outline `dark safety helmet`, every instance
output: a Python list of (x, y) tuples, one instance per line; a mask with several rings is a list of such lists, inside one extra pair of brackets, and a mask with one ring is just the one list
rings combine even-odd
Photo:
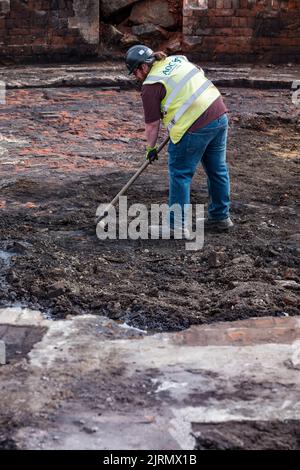
[(133, 73), (140, 65), (144, 63), (148, 64), (152, 64), (155, 60), (154, 54), (152, 50), (148, 47), (144, 45), (135, 45), (130, 48), (127, 53), (126, 56), (125, 62), (129, 72), (129, 74)]

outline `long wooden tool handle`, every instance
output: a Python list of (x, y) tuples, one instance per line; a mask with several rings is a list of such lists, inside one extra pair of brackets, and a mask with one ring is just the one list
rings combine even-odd
[[(103, 214), (96, 219), (96, 224), (98, 224), (106, 215), (110, 207), (114, 205), (119, 199), (129, 188), (140, 175), (148, 166), (150, 163), (147, 159), (143, 164), (131, 178), (127, 183), (113, 199), (108, 205)], [(167, 136), (167, 137), (160, 145), (157, 150), (158, 155), (164, 147), (165, 147), (169, 140), (169, 136)]]

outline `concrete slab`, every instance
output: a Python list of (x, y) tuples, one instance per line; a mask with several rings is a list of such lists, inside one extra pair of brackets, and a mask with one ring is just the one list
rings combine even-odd
[(4, 308), (0, 309), (0, 324), (17, 325), (19, 326), (34, 325), (36, 326), (45, 321), (45, 319), (41, 312), (28, 309), (20, 307), (15, 307), (13, 308)]
[[(20, 424), (20, 412), (26, 414), (26, 426), (19, 425), (15, 437), (18, 447), (25, 449), (195, 449), (194, 426), (209, 424), (220, 425), (234, 423), (281, 423), (300, 420), (299, 364), (300, 350), (300, 320), (296, 318), (254, 318), (250, 320), (197, 326), (178, 333), (147, 335), (140, 331), (123, 327), (104, 317), (85, 315), (62, 321), (38, 321), (39, 326), (47, 325), (48, 330), (41, 341), (35, 345), (29, 355), (29, 361), (19, 378), (15, 368), (11, 377), (6, 375), (0, 397), (1, 406), (11, 410), (12, 416), (17, 413)], [(12, 315), (14, 325), (22, 324), (22, 311), (17, 318)], [(12, 392), (9, 396), (3, 392), (8, 386)], [(27, 404), (26, 411), (20, 406), (25, 400)], [(30, 311), (26, 310), (25, 315), (28, 323)], [(32, 325), (36, 324), (37, 318), (33, 314)], [(35, 426), (29, 425), (34, 416)], [(239, 439), (243, 448), (243, 435)]]
[(4, 341), (0, 340), (0, 365), (5, 365), (6, 363), (6, 354), (5, 345)]

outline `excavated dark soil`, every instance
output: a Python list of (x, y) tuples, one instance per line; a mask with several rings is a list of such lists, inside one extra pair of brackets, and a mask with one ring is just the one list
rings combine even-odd
[(288, 420), (285, 422), (269, 422), (267, 423), (263, 422), (251, 421), (243, 423), (233, 421), (222, 424), (200, 424), (194, 425), (194, 434), (196, 441), (196, 449), (199, 450), (294, 450), (300, 450), (300, 425), (298, 421)]
[[(299, 254), (296, 204), (299, 193), (299, 121), (289, 113), (292, 108), (290, 92), (285, 90), (223, 89), (231, 120), (228, 154), (232, 186), (232, 217), (236, 225), (230, 234), (206, 234), (204, 248), (200, 251), (186, 251), (184, 241), (99, 241), (95, 235), (94, 216), (98, 203), (111, 200), (142, 162), (144, 148), (142, 110), (138, 91), (75, 89), (22, 90), (8, 92), (8, 103), (1, 115), (2, 152), (0, 158), (1, 215), (0, 224), (0, 255), (1, 277), (0, 306), (20, 304), (42, 310), (55, 318), (86, 313), (101, 315), (150, 331), (181, 330), (190, 325), (268, 315), (299, 315), (297, 258)], [(129, 203), (161, 203), (167, 201), (168, 187), (166, 154), (147, 171), (128, 192)], [(192, 203), (207, 203), (206, 181), (200, 169), (192, 187)]]

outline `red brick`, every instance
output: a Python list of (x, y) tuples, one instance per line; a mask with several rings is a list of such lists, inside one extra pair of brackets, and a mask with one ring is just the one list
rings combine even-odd
[(273, 38), (272, 40), (272, 44), (280, 46), (294, 46), (299, 48), (299, 38)]
[(42, 54), (50, 51), (50, 49), (48, 45), (33, 45), (32, 48), (33, 54)]
[(55, 36), (50, 38), (49, 43), (54, 46), (59, 46), (63, 47), (65, 46), (65, 42), (64, 38), (63, 38), (60, 36)]
[(70, 46), (76, 46), (76, 45), (78, 41), (78, 36), (72, 35), (73, 36), (69, 35), (64, 38), (64, 44)]
[(285, 34), (286, 37), (298, 38), (300, 42), (300, 31), (298, 30), (289, 30), (291, 31), (286, 31)]
[(232, 18), (230, 17), (220, 17), (216, 16), (218, 17), (211, 17), (209, 21), (209, 27), (224, 28), (231, 27), (232, 25)]
[(247, 18), (240, 17), (238, 18), (239, 22), (239, 27), (243, 28), (244, 27), (246, 28), (248, 25)]
[(11, 10), (9, 16), (9, 18), (15, 20), (16, 24), (19, 19), (29, 19), (31, 16), (32, 18), (32, 12), (26, 9), (20, 12), (21, 11), (16, 11), (12, 9)]
[[(19, 19), (18, 22), (18, 28), (28, 28), (29, 30), (30, 24), (30, 19)], [(15, 29), (16, 25), (16, 23), (15, 21), (11, 19), (7, 19), (6, 21), (6, 25), (7, 29)]]
[(48, 40), (47, 36), (44, 35), (44, 37), (40, 37), (36, 38), (37, 37), (32, 37), (32, 39), (31, 44), (34, 45), (47, 45)]
[(29, 30), (25, 29), (14, 29), (12, 30), (8, 30), (7, 33), (8, 36), (14, 36), (23, 35), (27, 35)]
[(37, 37), (41, 37), (44, 38), (46, 36), (45, 31), (45, 30), (35, 28), (31, 28), (27, 33), (28, 34), (29, 32), (31, 36), (37, 38)]
[(233, 29), (235, 27), (239, 27), (239, 18), (237, 17), (233, 17), (232, 20), (232, 25)]
[(237, 16), (247, 17), (250, 16), (255, 16), (256, 14), (255, 10), (243, 9), (236, 9), (235, 14)]
[(213, 37), (204, 37), (203, 39), (202, 46), (205, 48), (210, 49), (215, 47), (216, 45), (216, 39)]
[(247, 17), (247, 27), (253, 28), (255, 25), (255, 21), (256, 21), (254, 17)]
[(24, 35), (20, 36), (11, 36), (9, 37), (10, 45), (18, 45), (22, 46), (27, 43), (29, 42), (30, 44), (31, 40), (31, 37), (27, 38), (29, 39), (29, 41), (24, 38)]
[(233, 35), (236, 36), (242, 36), (246, 38), (251, 38), (253, 35), (253, 29), (251, 28), (237, 28), (233, 29)]
[(21, 47), (19, 46), (10, 45), (12, 46), (7, 47), (7, 55), (12, 57), (19, 56), (21, 57), (30, 56), (32, 55), (32, 50), (31, 46), (25, 45)]
[(215, 32), (214, 31), (215, 36), (232, 36), (234, 35), (233, 30), (232, 28), (218, 28), (214, 30)]
[(251, 52), (251, 46), (248, 42), (248, 44), (236, 44), (238, 43), (232, 44), (228, 44), (227, 42), (225, 43), (218, 43), (215, 48), (215, 52), (224, 54), (225, 53), (235, 54), (240, 53), (247, 53)]

